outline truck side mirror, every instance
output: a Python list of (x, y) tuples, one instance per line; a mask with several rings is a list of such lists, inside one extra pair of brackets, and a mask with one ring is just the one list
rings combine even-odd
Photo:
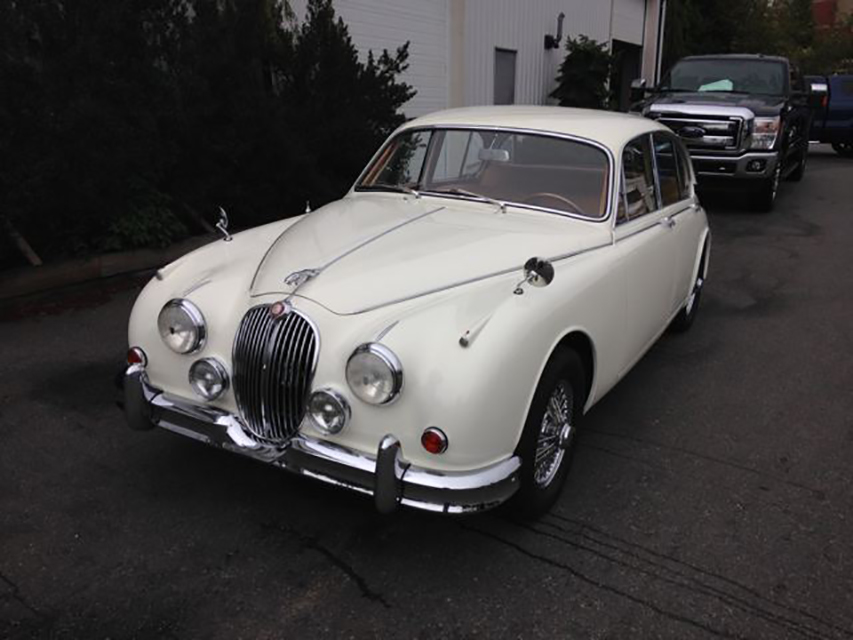
[(632, 103), (639, 102), (645, 99), (646, 95), (646, 80), (641, 78), (632, 80), (630, 90), (630, 100)]
[(825, 106), (828, 95), (828, 84), (823, 82), (813, 82), (809, 84), (808, 99), (808, 106), (814, 109), (818, 109)]

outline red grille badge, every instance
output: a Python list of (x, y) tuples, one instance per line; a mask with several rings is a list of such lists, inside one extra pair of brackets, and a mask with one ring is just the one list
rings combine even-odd
[(288, 314), (292, 309), (291, 303), (286, 300), (275, 303), (271, 305), (269, 310), (270, 314), (273, 318), (277, 318)]

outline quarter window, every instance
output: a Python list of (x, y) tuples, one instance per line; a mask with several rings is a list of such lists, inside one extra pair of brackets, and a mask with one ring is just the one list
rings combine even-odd
[(688, 152), (681, 141), (676, 141), (675, 147), (677, 152), (679, 173), (679, 182), (681, 193), (681, 199), (688, 199), (691, 195), (691, 187), (693, 180), (692, 166)]
[(670, 136), (660, 133), (655, 133), (653, 137), (655, 150), (655, 155), (658, 172), (660, 192), (663, 206), (668, 206), (676, 203), (682, 199), (682, 192), (679, 177), (678, 164), (675, 144)]
[(645, 135), (629, 143), (624, 149), (622, 154), (623, 174), (624, 178), (622, 186), (623, 190), (621, 207), (625, 208), (625, 215), (617, 214), (624, 220), (631, 220), (651, 212), (657, 209), (650, 141), (650, 136)]

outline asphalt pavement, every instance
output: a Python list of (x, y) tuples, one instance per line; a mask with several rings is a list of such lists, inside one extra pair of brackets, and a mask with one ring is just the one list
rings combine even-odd
[(317, 484), (164, 432), (131, 432), (114, 404), (113, 378), (126, 350), (126, 322), (136, 291), (108, 290), (34, 306), (0, 323), (0, 637), (5, 638), (758, 638), (853, 639), (853, 163), (816, 146), (802, 184), (783, 184), (776, 212), (750, 213), (733, 194), (707, 201), (713, 234), (710, 272), (699, 316), (690, 333), (664, 336), (628, 376), (586, 416), (566, 489), (552, 513), (534, 524), (515, 522), (501, 512), (451, 519), (409, 511), (380, 517), (366, 498)]

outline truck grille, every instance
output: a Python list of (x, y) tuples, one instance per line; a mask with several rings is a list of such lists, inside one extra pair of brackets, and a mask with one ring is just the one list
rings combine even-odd
[(680, 116), (667, 114), (656, 118), (658, 122), (667, 126), (680, 136), (690, 150), (705, 151), (736, 151), (740, 146), (743, 130), (743, 119), (739, 117), (727, 116), (703, 116), (699, 117), (691, 116)]
[(269, 444), (283, 444), (296, 434), (305, 412), (307, 396), (311, 387), (317, 357), (317, 336), (313, 325), (295, 309), (276, 318), (270, 313), (270, 305), (260, 305), (249, 310), (241, 321), (233, 347), (233, 383), (238, 406), (248, 429), (259, 440)]

